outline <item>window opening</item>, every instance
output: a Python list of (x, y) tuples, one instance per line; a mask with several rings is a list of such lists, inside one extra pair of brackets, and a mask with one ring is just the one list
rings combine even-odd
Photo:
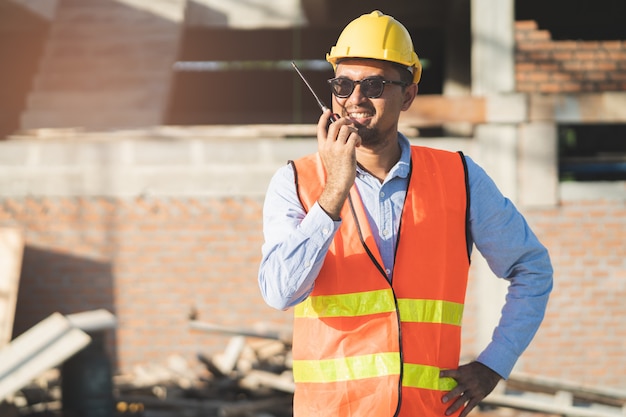
[(565, 124), (558, 127), (559, 158), (559, 176), (561, 181), (626, 181), (626, 124)]

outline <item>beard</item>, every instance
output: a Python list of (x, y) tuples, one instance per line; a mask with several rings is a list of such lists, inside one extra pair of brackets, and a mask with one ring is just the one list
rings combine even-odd
[(367, 146), (372, 146), (376, 145), (380, 142), (382, 137), (379, 130), (375, 128), (372, 128), (360, 125), (356, 125), (358, 133), (361, 138), (361, 144)]
[(385, 145), (386, 139), (386, 135), (381, 131), (379, 127), (372, 127), (358, 125), (356, 130), (361, 138), (361, 143), (362, 145), (372, 149), (380, 147)]

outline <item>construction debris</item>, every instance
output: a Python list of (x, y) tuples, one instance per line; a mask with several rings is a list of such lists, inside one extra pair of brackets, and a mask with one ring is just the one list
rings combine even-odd
[[(273, 339), (246, 338), (242, 336), (233, 336), (221, 353), (209, 357), (199, 352), (198, 359), (206, 367), (206, 371), (193, 370), (183, 357), (171, 356), (165, 365), (152, 364), (134, 367), (132, 374), (113, 376), (113, 395), (116, 409), (111, 411), (111, 416), (170, 417), (292, 417), (292, 396), (294, 388), (290, 366), (290, 346)], [(53, 369), (32, 381), (1, 404), (0, 416), (38, 416), (45, 412), (52, 416), (64, 417), (62, 402), (62, 373)]]
[(520, 373), (513, 375), (499, 387), (499, 389), (487, 397), (482, 403), (494, 406), (510, 408), (553, 415), (575, 417), (621, 417), (626, 416), (626, 391), (607, 387), (588, 386), (567, 381)]
[(0, 225), (0, 348), (8, 344), (11, 339), (18, 293), (20, 275), (23, 258), (24, 246), (24, 231), (17, 227), (11, 227), (4, 225)]
[(89, 323), (89, 319), (81, 316), (76, 316), (69, 318), (58, 313), (54, 313), (47, 318), (43, 320), (5, 346), (0, 351), (0, 400), (22, 388), (43, 372), (58, 365), (89, 344), (91, 337), (74, 324), (73, 320), (79, 323)]
[[(164, 365), (149, 364), (135, 367), (132, 374), (113, 376), (113, 395), (115, 407), (110, 417), (292, 417), (292, 404), (294, 388), (292, 368), (291, 344), (287, 334), (261, 327), (250, 329), (226, 327), (214, 324), (193, 321), (190, 330), (232, 335), (222, 352), (209, 356), (199, 352), (196, 359), (204, 366), (192, 368), (186, 359), (179, 356), (171, 356)], [(478, 417), (549, 417), (560, 416), (583, 417), (621, 417), (626, 403), (626, 393), (618, 390), (584, 386), (532, 375), (516, 374), (500, 385), (471, 415)], [(0, 415), (10, 417), (39, 416), (43, 410), (50, 416), (64, 417), (61, 404), (60, 373), (50, 370), (14, 395), (9, 402), (0, 405)]]
[[(268, 338), (263, 338), (264, 332), (242, 330), (242, 333), (255, 337), (236, 335), (231, 337), (223, 352), (210, 356), (199, 352), (198, 359), (206, 368), (206, 372), (195, 376), (181, 357), (171, 357), (167, 367), (138, 367), (132, 376), (115, 377), (117, 411), (129, 413), (133, 404), (143, 417), (177, 417), (181, 416), (226, 417), (292, 417), (292, 398), (294, 387), (291, 366), (290, 346), (276, 339), (276, 334), (267, 333)], [(220, 333), (233, 334), (233, 330), (214, 326), (204, 326), (203, 330), (210, 329)]]

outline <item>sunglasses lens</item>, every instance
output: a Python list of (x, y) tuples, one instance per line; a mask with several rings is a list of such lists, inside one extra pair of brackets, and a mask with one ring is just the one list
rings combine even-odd
[(371, 78), (362, 80), (361, 85), (361, 90), (364, 95), (369, 98), (376, 98), (381, 96), (383, 92), (384, 87), (384, 83), (382, 79), (378, 78)]
[(385, 82), (382, 78), (376, 77), (366, 78), (357, 82), (347, 78), (336, 78), (329, 80), (333, 94), (340, 98), (348, 98), (353, 92), (356, 84), (360, 84), (361, 93), (368, 98), (377, 98), (381, 96), (385, 86)]
[(350, 96), (354, 89), (354, 83), (352, 80), (345, 78), (336, 78), (331, 81), (331, 85), (333, 93), (338, 97), (343, 98)]

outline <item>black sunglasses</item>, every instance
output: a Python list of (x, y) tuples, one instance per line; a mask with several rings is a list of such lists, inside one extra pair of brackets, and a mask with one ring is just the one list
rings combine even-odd
[(361, 93), (369, 98), (377, 98), (381, 96), (384, 90), (385, 85), (388, 84), (400, 85), (404, 87), (408, 86), (410, 84), (400, 81), (386, 80), (380, 77), (368, 77), (361, 80), (354, 80), (344, 77), (339, 77), (337, 78), (329, 79), (328, 82), (330, 84), (332, 93), (339, 98), (347, 98), (353, 93), (356, 84), (360, 84)]

